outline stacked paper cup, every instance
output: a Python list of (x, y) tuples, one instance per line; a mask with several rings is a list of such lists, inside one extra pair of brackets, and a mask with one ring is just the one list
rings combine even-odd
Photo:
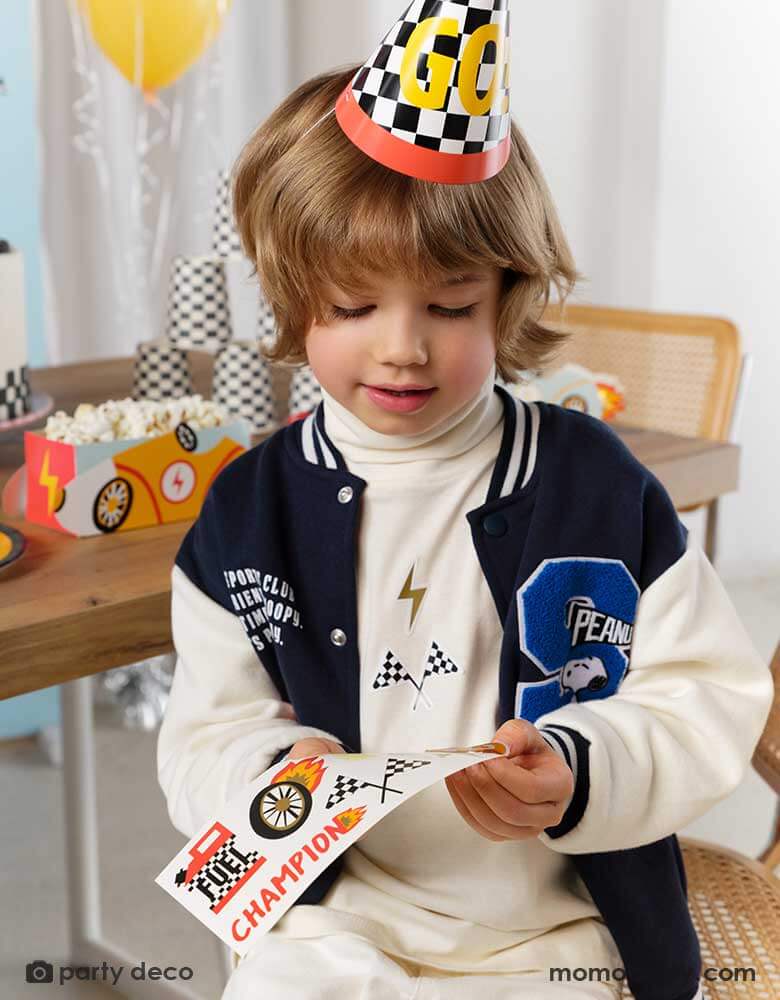
[(134, 368), (134, 380), (133, 397), (137, 400), (145, 399), (157, 401), (180, 397), (192, 394), (192, 375), (188, 357), (185, 351), (174, 345), (166, 337), (154, 341), (140, 343), (136, 349)]
[(169, 291), (167, 335), (169, 340), (178, 348), (200, 350), (215, 354), (228, 343), (232, 335), (231, 313), (224, 260), (213, 256), (176, 256), (173, 261)]
[(294, 370), (290, 383), (288, 407), (291, 420), (309, 412), (317, 406), (322, 398), (321, 387), (309, 365)]
[(216, 356), (213, 385), (213, 399), (235, 416), (243, 418), (255, 434), (277, 429), (278, 425), (271, 373), (268, 366), (260, 355), (259, 346), (255, 341), (232, 341)]
[(232, 204), (232, 191), (229, 171), (223, 169), (218, 176), (217, 191), (214, 214), (212, 234), (212, 240), (213, 252), (220, 257), (228, 259), (244, 258), (238, 234), (235, 227)]

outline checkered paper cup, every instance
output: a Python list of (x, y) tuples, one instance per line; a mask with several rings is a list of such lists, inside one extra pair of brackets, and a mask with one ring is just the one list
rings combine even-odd
[(243, 418), (249, 425), (254, 433), (261, 433), (278, 428), (271, 370), (260, 354), (258, 344), (253, 341), (232, 341), (216, 356), (213, 380), (213, 399), (235, 416)]
[(30, 388), (27, 365), (4, 371), (0, 370), (0, 423), (13, 420), (22, 417), (30, 411), (32, 398)]
[(275, 316), (269, 304), (261, 294), (260, 299), (258, 317), (258, 335), (262, 343), (269, 345), (273, 344), (277, 336), (278, 331)]
[(227, 344), (232, 335), (232, 327), (228, 288), (224, 260), (211, 256), (196, 257), (178, 256), (173, 259), (170, 279), (168, 308), (167, 337), (176, 346), (182, 349), (200, 350), (215, 354)]
[(135, 349), (133, 399), (159, 401), (191, 395), (193, 390), (191, 369), (187, 354), (164, 337), (153, 341), (139, 343)]
[(232, 204), (232, 190), (229, 170), (224, 170), (219, 173), (215, 202), (212, 233), (212, 245), (214, 253), (223, 258), (243, 258), (243, 252), (235, 225)]
[(301, 368), (296, 368), (291, 377), (289, 390), (288, 407), (290, 417), (303, 413), (308, 413), (318, 405), (322, 398), (321, 388), (310, 366), (305, 366)]

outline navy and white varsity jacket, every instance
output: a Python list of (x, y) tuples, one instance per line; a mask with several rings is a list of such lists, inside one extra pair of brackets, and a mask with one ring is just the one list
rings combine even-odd
[[(691, 1000), (699, 986), (700, 948), (688, 909), (685, 869), (675, 832), (732, 791), (744, 776), (773, 700), (771, 674), (752, 646), (712, 567), (690, 541), (664, 488), (602, 421), (549, 404), (521, 402), (497, 384), (505, 410), (503, 434), (486, 501), (467, 515), (474, 547), (504, 628), (498, 676), (496, 728), (515, 716), (534, 722), (575, 773), (574, 794), (559, 824), (539, 835), (548, 848), (568, 853), (617, 944), (635, 1000)], [(355, 557), (364, 480), (352, 474), (327, 434), (322, 403), (309, 417), (283, 428), (226, 467), (216, 479), (175, 560), (174, 637), (179, 658), (158, 745), (158, 774), (174, 825), (190, 837), (233, 795), (307, 735), (327, 735), (351, 751), (361, 751)], [(317, 904), (341, 871), (343, 856), (332, 862), (297, 900)]]

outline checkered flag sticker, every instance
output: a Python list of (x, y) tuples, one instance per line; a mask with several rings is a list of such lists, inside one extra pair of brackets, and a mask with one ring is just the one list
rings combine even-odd
[(326, 802), (326, 808), (329, 809), (339, 804), (350, 795), (354, 794), (361, 787), (363, 783), (352, 777), (339, 774)]
[(391, 777), (409, 770), (413, 770), (431, 763), (430, 761), (422, 760), (406, 760), (401, 758), (389, 757), (388, 760), (385, 773), (386, 777)]
[(450, 183), (468, 183), (487, 179), (500, 171), (508, 159), (511, 137), (509, 78), (510, 52), (510, 23), (509, 0), (414, 0), (342, 93), (336, 107), (336, 116), (345, 134), (368, 155), (388, 167), (421, 179)]
[(341, 803), (349, 796), (363, 788), (370, 787), (378, 787), (384, 792), (388, 790), (387, 783), (389, 779), (399, 774), (430, 764), (432, 762), (425, 760), (411, 760), (390, 756), (387, 760), (383, 780), (383, 784), (379, 786), (372, 782), (359, 780), (352, 777), (339, 774), (326, 803), (326, 808), (331, 808)]
[(222, 258), (244, 258), (238, 233), (235, 226), (232, 205), (232, 189), (229, 170), (222, 170), (219, 174), (218, 178), (213, 221), (213, 252)]

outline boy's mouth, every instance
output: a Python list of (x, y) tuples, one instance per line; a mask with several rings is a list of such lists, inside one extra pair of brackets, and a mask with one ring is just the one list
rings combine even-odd
[(436, 390), (435, 387), (410, 386), (398, 387), (365, 385), (368, 395), (372, 401), (383, 409), (398, 412), (416, 412), (425, 406)]

